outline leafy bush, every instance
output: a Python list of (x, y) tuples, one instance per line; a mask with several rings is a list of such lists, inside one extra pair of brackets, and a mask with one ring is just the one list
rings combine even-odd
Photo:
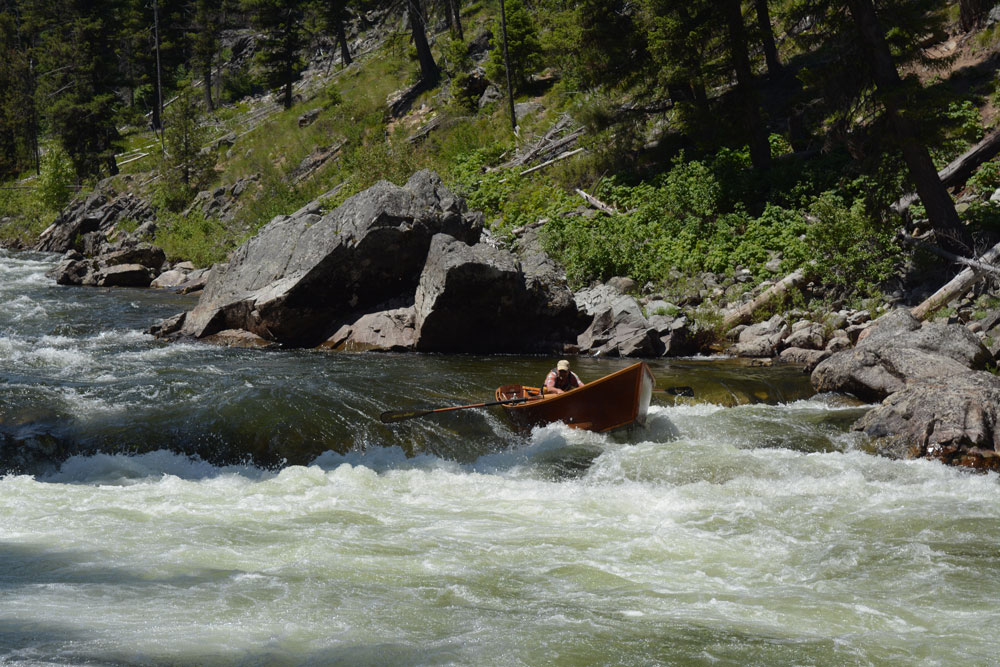
[(807, 228), (805, 242), (816, 261), (816, 270), (822, 281), (847, 293), (856, 291), (866, 293), (876, 290), (880, 283), (891, 277), (901, 259), (901, 250), (895, 239), (892, 227), (868, 216), (861, 201), (855, 201), (849, 207), (837, 194), (825, 193), (813, 202), (810, 213), (817, 219)]
[(206, 266), (224, 260), (231, 245), (228, 239), (225, 228), (218, 219), (205, 217), (201, 212), (195, 212), (186, 217), (178, 215), (158, 214), (158, 224), (155, 240), (156, 244), (162, 248), (170, 260), (188, 260), (199, 266)]
[(76, 174), (71, 159), (67, 153), (60, 145), (56, 144), (41, 158), (40, 173), (38, 180), (37, 195), (40, 202), (48, 211), (59, 212), (69, 201), (71, 197), (71, 186), (76, 178)]

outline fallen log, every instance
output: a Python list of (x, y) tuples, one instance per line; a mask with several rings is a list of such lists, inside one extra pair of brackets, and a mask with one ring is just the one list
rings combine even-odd
[(589, 204), (595, 208), (610, 215), (618, 215), (619, 211), (613, 207), (603, 202), (591, 195), (580, 189), (575, 189), (576, 193), (582, 197)]
[[(982, 140), (950, 163), (938, 172), (938, 176), (944, 186), (948, 188), (964, 184), (980, 165), (1000, 154), (1000, 128), (988, 135)], [(916, 193), (908, 193), (893, 205), (893, 209), (900, 215), (906, 212), (911, 205), (917, 201), (919, 197)]]
[(904, 233), (899, 233), (898, 236), (906, 244), (924, 249), (949, 261), (963, 265), (985, 273), (991, 273), (1000, 275), (1000, 267), (991, 264), (987, 264), (981, 261), (960, 256), (943, 249), (922, 239), (911, 236)]
[(724, 326), (727, 330), (739, 324), (747, 322), (756, 311), (765, 305), (783, 296), (791, 289), (801, 284), (806, 279), (806, 274), (803, 268), (798, 268), (749, 302), (730, 311), (724, 315)]
[[(924, 320), (930, 315), (954, 299), (963, 295), (989, 272), (983, 268), (976, 268), (969, 266), (941, 288), (921, 303), (911, 309), (911, 314), (920, 321)], [(979, 258), (978, 263), (988, 265), (1000, 258), (1000, 244), (997, 244)]]

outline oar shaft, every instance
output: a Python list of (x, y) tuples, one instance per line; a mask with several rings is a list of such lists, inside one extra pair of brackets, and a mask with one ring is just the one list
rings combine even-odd
[(419, 409), (383, 412), (380, 416), (380, 420), (384, 423), (391, 423), (402, 421), (435, 413), (499, 405), (506, 405), (520, 403), (539, 399), (537, 396), (486, 402), (457, 406), (429, 409)]

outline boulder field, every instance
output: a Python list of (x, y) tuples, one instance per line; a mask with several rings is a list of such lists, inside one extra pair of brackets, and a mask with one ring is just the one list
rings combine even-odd
[[(481, 214), (474, 213), (430, 171), (420, 171), (403, 186), (380, 182), (324, 215), (318, 200), (290, 215), (276, 217), (211, 271), (165, 262), (162, 252), (149, 244), (156, 223), (142, 203), (126, 195), (116, 199), (95, 195), (71, 207), (42, 237), (37, 249), (67, 253), (53, 275), (60, 284), (146, 286), (203, 291), (195, 308), (155, 325), (150, 332), (167, 339), (184, 337), (240, 346), (324, 347), (340, 350), (406, 350), (444, 352), (561, 352), (606, 356), (652, 357), (686, 355), (702, 351), (698, 328), (675, 306), (651, 294), (641, 303), (627, 293), (639, 291), (627, 278), (572, 292), (560, 267), (540, 249), (537, 224), (519, 230), (512, 243), (501, 243), (484, 230)], [(762, 323), (738, 326), (727, 333), (737, 356), (778, 358), (806, 366), (816, 391), (846, 393), (868, 402), (880, 402), (852, 427), (869, 435), (879, 453), (905, 458), (925, 457), (970, 467), (1000, 470), (1000, 378), (984, 370), (996, 357), (968, 327), (958, 324), (922, 323), (900, 307), (873, 321), (866, 311), (828, 313), (820, 324), (805, 313), (777, 315)], [(133, 233), (116, 234), (116, 223), (124, 218), (141, 221)], [(704, 275), (705, 298), (717, 298), (725, 290)]]

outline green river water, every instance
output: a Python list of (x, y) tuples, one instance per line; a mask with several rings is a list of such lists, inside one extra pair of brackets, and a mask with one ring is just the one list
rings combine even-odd
[[(749, 368), (734, 360), (689, 359), (652, 362), (658, 386), (691, 385), (697, 396), (683, 404), (655, 397), (647, 429), (608, 437), (556, 425), (515, 433), (497, 412), (473, 409), (385, 426), (377, 420), (381, 410), (487, 401), (500, 383), (540, 383), (553, 359), (233, 350), (193, 344), (164, 345), (141, 332), (155, 320), (193, 306), (191, 298), (153, 291), (58, 287), (44, 275), (58, 256), (0, 252), (0, 436), (6, 473), (0, 479), (0, 664), (33, 665), (992, 665), (1000, 648), (1000, 478), (921, 461), (895, 461), (873, 456), (849, 426), (866, 409), (842, 397), (813, 395), (806, 376), (796, 368)], [(580, 359), (573, 368), (587, 381), (627, 365), (626, 360)]]

